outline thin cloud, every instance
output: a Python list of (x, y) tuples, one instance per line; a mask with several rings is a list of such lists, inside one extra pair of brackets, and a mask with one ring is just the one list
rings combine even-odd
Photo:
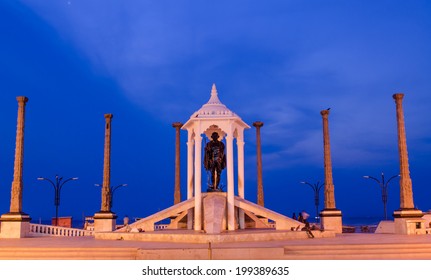
[[(426, 25), (414, 20), (414, 14), (410, 15), (375, 5), (372, 10), (361, 7), (318, 5), (306, 8), (288, 1), (274, 5), (251, 5), (241, 8), (229, 3), (193, 5), (187, 0), (171, 5), (149, 2), (131, 2), (126, 5), (111, 1), (72, 2), (68, 5), (62, 2), (45, 3), (24, 1), (57, 29), (60, 36), (71, 42), (92, 61), (95, 71), (107, 74), (118, 83), (129, 100), (165, 122), (176, 120), (186, 121), (190, 115), (208, 100), (211, 84), (215, 82), (220, 85), (220, 98), (230, 108), (248, 121), (261, 120), (266, 123), (261, 132), (266, 145), (274, 149), (265, 155), (270, 159), (267, 168), (299, 163), (321, 164), (321, 123), (319, 110), (332, 107), (330, 127), (334, 161), (345, 166), (353, 164), (350, 159), (355, 157), (355, 164), (365, 164), (390, 157), (385, 147), (393, 145), (396, 136), (394, 106), (390, 95), (398, 90), (418, 88), (413, 96), (407, 96), (410, 108), (415, 108), (416, 113), (407, 108), (409, 137), (423, 140), (428, 132), (422, 128), (431, 122), (426, 116), (430, 102), (425, 98), (430, 88), (426, 76), (430, 68)], [(384, 11), (397, 14), (398, 20), (380, 17)], [(423, 17), (423, 13), (417, 12), (416, 16)], [(281, 158), (289, 160), (280, 164)], [(368, 21), (362, 21), (365, 14)], [(377, 146), (381, 152), (375, 152)]]

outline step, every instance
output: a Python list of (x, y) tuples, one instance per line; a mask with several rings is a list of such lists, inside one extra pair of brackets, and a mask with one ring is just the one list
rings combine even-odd
[(285, 255), (282, 259), (291, 260), (427, 260), (431, 259), (431, 252), (423, 253), (411, 253), (407, 254), (393, 253), (380, 253), (374, 252), (376, 253), (362, 254), (347, 254), (343, 255), (337, 254), (331, 254), (299, 255), (293, 254)]
[(76, 259), (83, 260), (136, 260), (137, 248), (42, 248), (5, 248), (0, 248), (0, 259), (6, 260), (7, 259), (11, 260), (16, 259), (42, 260), (51, 259), (72, 260)]
[(321, 251), (344, 250), (364, 250), (371, 249), (369, 250), (384, 249), (394, 249), (398, 250), (409, 249), (407, 250), (416, 249), (426, 249), (431, 250), (431, 244), (426, 244), (404, 243), (403, 244), (397, 243), (385, 243), (383, 244), (326, 244), (316, 245), (310, 246), (310, 244), (304, 245), (290, 245), (284, 246), (285, 250), (287, 251), (291, 250), (296, 251), (306, 252), (310, 251), (312, 252)]
[(358, 244), (324, 244), (326, 245), (308, 246), (303, 245), (285, 246), (284, 250), (285, 257), (291, 259), (377, 259), (401, 259), (405, 258), (422, 259), (431, 257), (431, 244), (366, 244), (362, 245)]

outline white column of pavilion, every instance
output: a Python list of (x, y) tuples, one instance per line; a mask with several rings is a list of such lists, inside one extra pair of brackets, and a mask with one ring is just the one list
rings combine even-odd
[[(237, 137), (237, 145), (238, 167), (238, 195), (239, 197), (244, 198), (244, 192), (245, 194), (244, 185), (244, 142), (241, 134), (241, 137)], [(240, 229), (244, 229), (245, 227), (245, 220), (244, 211), (241, 209), (239, 209), (239, 225)]]
[[(188, 171), (187, 175), (188, 189), (188, 198), (195, 197), (194, 218), (194, 230), (202, 230), (202, 178), (201, 174), (202, 170), (202, 140), (204, 136), (210, 139), (211, 133), (216, 132), (220, 135), (220, 142), (226, 137), (226, 155), (227, 165), (224, 171), (227, 175), (227, 224), (228, 230), (236, 230), (234, 198), (235, 194), (234, 171), (234, 139), (236, 139), (238, 160), (237, 167), (238, 195), (244, 199), (244, 144), (243, 137), (244, 129), (251, 128), (241, 118), (230, 110), (220, 102), (215, 84), (213, 84), (209, 101), (193, 114), (187, 122), (181, 128), (188, 131)], [(240, 210), (239, 221), (240, 227), (244, 229), (244, 215)], [(191, 228), (190, 218), (188, 225)]]

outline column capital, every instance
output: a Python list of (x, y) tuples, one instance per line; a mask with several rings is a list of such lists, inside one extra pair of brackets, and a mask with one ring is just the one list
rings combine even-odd
[(321, 114), (323, 118), (328, 118), (329, 112), (328, 108), (327, 110), (323, 110), (319, 113)]
[(403, 93), (397, 93), (393, 94), (393, 99), (396, 101), (401, 101), (403, 99), (404, 95)]
[(183, 125), (183, 123), (179, 122), (174, 122), (173, 124), (172, 122), (172, 127), (177, 128), (181, 128)]
[(109, 114), (111, 113), (107, 114), (104, 114), (105, 119), (112, 119), (113, 118), (113, 114)]
[(257, 128), (259, 128), (263, 126), (264, 124), (264, 123), (260, 121), (255, 121), (257, 122), (253, 122), (253, 126)]
[(229, 141), (233, 141), (234, 137), (231, 133), (229, 135), (228, 133), (225, 137), (226, 140)]
[(29, 99), (27, 97), (23, 96), (17, 96), (16, 99), (19, 103), (26, 103)]

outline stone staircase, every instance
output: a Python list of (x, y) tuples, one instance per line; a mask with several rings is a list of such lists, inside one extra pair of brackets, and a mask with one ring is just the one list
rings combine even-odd
[(4, 240), (0, 247), (0, 260), (133, 260), (137, 259), (144, 260), (155, 260), (159, 259), (170, 260), (205, 260), (209, 259), (230, 260), (264, 259), (271, 260), (426, 260), (431, 260), (431, 241), (429, 236), (404, 236), (372, 234), (359, 234), (350, 236), (338, 236), (334, 238), (298, 239), (263, 242), (229, 242), (196, 244), (152, 243), (130, 243), (125, 240), (119, 240), (101, 243), (91, 237), (75, 238), (63, 238), (49, 237), (29, 238), (21, 240)]
[(406, 259), (422, 259), (427, 260), (431, 259), (431, 244), (322, 244), (314, 246), (306, 245), (290, 245), (284, 247), (284, 259), (297, 260), (366, 260), (379, 259), (383, 260)]
[(116, 232), (122, 232), (131, 231), (134, 229), (139, 229), (146, 232), (150, 232), (155, 230), (155, 224), (158, 222), (168, 218), (174, 218), (175, 222), (177, 223), (184, 218), (188, 210), (194, 208), (194, 198), (192, 198), (177, 204), (158, 212), (154, 214), (139, 220), (131, 224), (126, 228), (126, 227), (116, 230)]
[(288, 217), (254, 203), (246, 200), (237, 196), (235, 196), (234, 202), (236, 207), (243, 210), (247, 215), (251, 218), (257, 219), (257, 217), (262, 217), (271, 220), (275, 222), (275, 228), (278, 230), (289, 230), (299, 228), (303, 228), (304, 224)]
[(33, 247), (29, 248), (21, 247), (2, 247), (0, 250), (0, 259), (3, 260), (135, 260), (137, 255), (138, 248), (67, 248)]

